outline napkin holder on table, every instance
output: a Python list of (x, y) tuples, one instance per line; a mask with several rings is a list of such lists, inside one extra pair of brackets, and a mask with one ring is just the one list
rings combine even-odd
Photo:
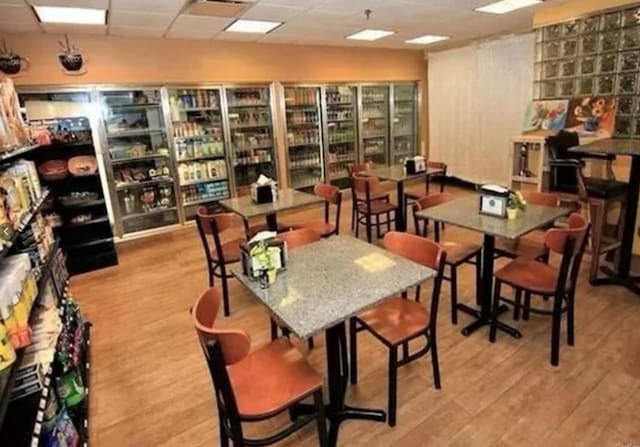
[(274, 192), (277, 187), (277, 183), (273, 180), (263, 175), (260, 175), (256, 182), (251, 185), (251, 197), (253, 201), (259, 204), (269, 203), (274, 201), (275, 196)]
[(257, 244), (263, 241), (265, 242), (268, 248), (277, 250), (277, 254), (272, 257), (272, 262), (277, 271), (283, 270), (286, 268), (287, 258), (287, 250), (286, 243), (283, 241), (274, 237), (269, 237), (265, 239), (261, 239), (255, 240), (263, 233), (259, 233), (256, 237), (247, 243), (243, 243), (241, 246), (241, 257), (243, 272), (245, 275), (251, 278), (259, 278), (263, 275), (264, 267), (260, 261), (251, 255), (251, 249)]
[(416, 156), (412, 158), (408, 158), (405, 162), (405, 166), (407, 174), (412, 175), (421, 173), (426, 172), (426, 159), (422, 156)]
[(507, 218), (507, 204), (510, 194), (510, 189), (497, 185), (484, 185), (479, 188), (480, 193), (479, 206), (479, 212), (486, 215), (503, 218)]

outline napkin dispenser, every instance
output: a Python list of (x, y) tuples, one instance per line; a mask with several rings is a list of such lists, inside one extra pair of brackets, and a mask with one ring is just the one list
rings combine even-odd
[(251, 186), (251, 197), (253, 201), (259, 204), (270, 203), (268, 202), (273, 202), (273, 189), (271, 185), (260, 185), (254, 182)]
[(507, 217), (507, 204), (510, 194), (510, 189), (497, 185), (484, 185), (480, 187), (479, 213), (491, 216), (505, 218)]
[(426, 159), (422, 156), (416, 156), (412, 158), (408, 158), (405, 162), (405, 167), (407, 174), (412, 175), (421, 173), (426, 172)]
[[(262, 262), (251, 255), (251, 250), (254, 246), (262, 241), (241, 244), (241, 260), (244, 274), (251, 278), (259, 278), (264, 274), (265, 268)], [(284, 270), (286, 268), (287, 258), (287, 247), (285, 242), (277, 238), (265, 239), (264, 242), (270, 250), (272, 250), (271, 262), (273, 267), (278, 271)]]

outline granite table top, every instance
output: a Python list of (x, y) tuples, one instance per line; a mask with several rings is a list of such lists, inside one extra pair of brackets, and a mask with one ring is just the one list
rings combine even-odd
[(395, 182), (399, 182), (407, 180), (441, 172), (441, 169), (429, 168), (425, 172), (414, 174), (407, 174), (403, 165), (393, 165), (389, 166), (376, 166), (372, 169), (361, 173), (361, 175), (378, 177), (383, 180), (387, 180)]
[(640, 140), (636, 139), (626, 139), (608, 138), (573, 147), (568, 150), (570, 151), (603, 154), (625, 155), (632, 156), (640, 156)]
[(518, 212), (517, 218), (513, 220), (485, 215), (479, 213), (479, 195), (474, 195), (462, 198), (423, 210), (416, 214), (420, 217), (450, 224), (489, 235), (511, 239), (515, 239), (552, 222), (558, 218), (566, 215), (571, 211), (567, 208), (542, 206), (530, 204), (525, 209)]
[(267, 289), (261, 289), (259, 281), (253, 281), (243, 274), (241, 265), (234, 266), (231, 272), (269, 308), (272, 313), (298, 337), (306, 338), (342, 322), (388, 298), (399, 295), (403, 291), (434, 277), (436, 271), (350, 236), (335, 236), (289, 251), (286, 270), (279, 273), (276, 282)]
[(271, 214), (281, 211), (288, 210), (324, 202), (324, 199), (315, 195), (295, 190), (290, 189), (280, 189), (278, 192), (278, 199), (274, 202), (270, 202), (262, 204), (258, 204), (253, 201), (250, 195), (222, 200), (218, 203), (225, 208), (245, 218), (249, 218)]

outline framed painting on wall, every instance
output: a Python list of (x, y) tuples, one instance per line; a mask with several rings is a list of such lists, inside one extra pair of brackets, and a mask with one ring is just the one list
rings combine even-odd
[(542, 130), (557, 131), (561, 130), (565, 127), (569, 102), (568, 100), (546, 100), (544, 101), (534, 101), (530, 103), (525, 114), (523, 126), (523, 132), (528, 133)]
[(612, 96), (595, 96), (593, 97), (581, 97), (571, 99), (569, 103), (569, 111), (566, 126), (567, 130), (579, 132), (578, 134), (603, 137), (611, 137), (615, 129), (615, 121), (618, 105), (618, 99)]

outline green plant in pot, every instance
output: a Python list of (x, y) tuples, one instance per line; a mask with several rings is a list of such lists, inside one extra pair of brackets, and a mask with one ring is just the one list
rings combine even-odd
[(511, 192), (507, 201), (507, 215), (509, 219), (515, 219), (517, 216), (519, 210), (524, 210), (527, 204), (520, 190), (515, 192)]
[(260, 269), (265, 272), (268, 279), (268, 283), (271, 284), (275, 283), (277, 272), (277, 268), (274, 262), (274, 258), (280, 255), (280, 249), (277, 247), (271, 247), (264, 241), (259, 241), (250, 250), (250, 254), (255, 264), (258, 264)]

